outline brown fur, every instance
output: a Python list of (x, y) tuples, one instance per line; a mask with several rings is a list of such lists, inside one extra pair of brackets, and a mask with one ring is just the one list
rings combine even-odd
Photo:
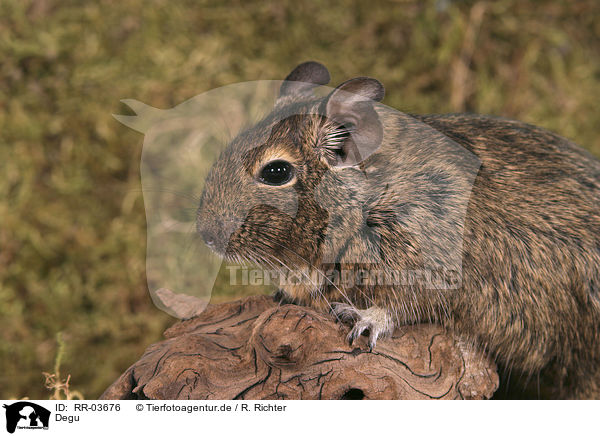
[[(327, 310), (331, 301), (349, 302), (363, 310), (374, 305), (388, 309), (397, 323), (439, 322), (494, 354), (502, 367), (524, 377), (542, 377), (546, 387), (539, 395), (557, 398), (600, 398), (600, 163), (569, 141), (543, 129), (515, 121), (477, 115), (407, 115), (373, 104), (384, 133), (379, 149), (357, 165), (336, 169), (323, 139), (336, 127), (322, 112), (323, 100), (300, 95), (282, 95), (271, 115), (234, 139), (209, 173), (198, 214), (198, 231), (219, 236), (222, 254), (229, 259), (248, 259), (283, 271), (292, 270), (312, 279), (284, 289), (297, 301)], [(326, 279), (327, 272), (362, 269), (421, 270), (430, 251), (422, 241), (436, 241), (439, 254), (449, 247), (460, 247), (462, 279), (459, 289), (427, 289), (418, 283), (405, 286), (334, 286)], [(266, 161), (282, 156), (297, 168), (293, 184), (279, 187), (267, 186), (256, 181), (256, 173)], [(457, 151), (432, 159), (446, 137), (459, 144), (482, 161), (473, 181), (464, 175), (474, 164)], [(451, 216), (464, 202), (467, 211), (463, 222), (448, 221), (446, 230), (440, 216)]]

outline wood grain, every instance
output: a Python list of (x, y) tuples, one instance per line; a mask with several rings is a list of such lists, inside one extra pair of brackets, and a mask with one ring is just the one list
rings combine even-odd
[(345, 340), (349, 328), (336, 322), (332, 316), (317, 312), (310, 308), (288, 304), (280, 305), (267, 296), (255, 296), (232, 302), (210, 306), (199, 316), (177, 323), (165, 332), (166, 340), (150, 346), (141, 358), (104, 392), (100, 399), (481, 399), (490, 398), (499, 385), (495, 364), (483, 355), (457, 342), (440, 327), (433, 325), (406, 326), (396, 330), (392, 338), (380, 340), (373, 352), (369, 352), (364, 337), (350, 347)]

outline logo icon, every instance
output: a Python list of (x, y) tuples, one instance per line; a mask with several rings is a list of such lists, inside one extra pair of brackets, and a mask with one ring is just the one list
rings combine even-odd
[(6, 428), (9, 433), (14, 433), (16, 429), (48, 429), (51, 412), (45, 408), (34, 403), (26, 401), (22, 401), (7, 405), (2, 405), (6, 410)]

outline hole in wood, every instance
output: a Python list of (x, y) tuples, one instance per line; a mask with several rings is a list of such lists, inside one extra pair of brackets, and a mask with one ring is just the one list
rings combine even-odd
[(361, 400), (365, 398), (364, 392), (360, 389), (352, 388), (347, 391), (342, 395), (340, 399), (345, 400)]

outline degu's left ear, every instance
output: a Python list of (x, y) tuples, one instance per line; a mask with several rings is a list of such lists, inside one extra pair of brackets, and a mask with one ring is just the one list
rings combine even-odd
[(310, 95), (313, 89), (320, 85), (326, 85), (330, 80), (330, 76), (326, 67), (318, 62), (308, 61), (299, 65), (285, 78), (283, 83), (280, 88), (280, 97), (283, 97), (293, 95), (306, 96)]
[(328, 133), (324, 146), (335, 153), (335, 158), (332, 164), (338, 167), (347, 167), (356, 165), (366, 159), (380, 147), (383, 137), (383, 128), (378, 115), (374, 108), (374, 103), (382, 100), (385, 93), (383, 85), (376, 79), (365, 77), (359, 77), (347, 81), (338, 86), (325, 100), (321, 110), (328, 119), (338, 125), (336, 130)]

